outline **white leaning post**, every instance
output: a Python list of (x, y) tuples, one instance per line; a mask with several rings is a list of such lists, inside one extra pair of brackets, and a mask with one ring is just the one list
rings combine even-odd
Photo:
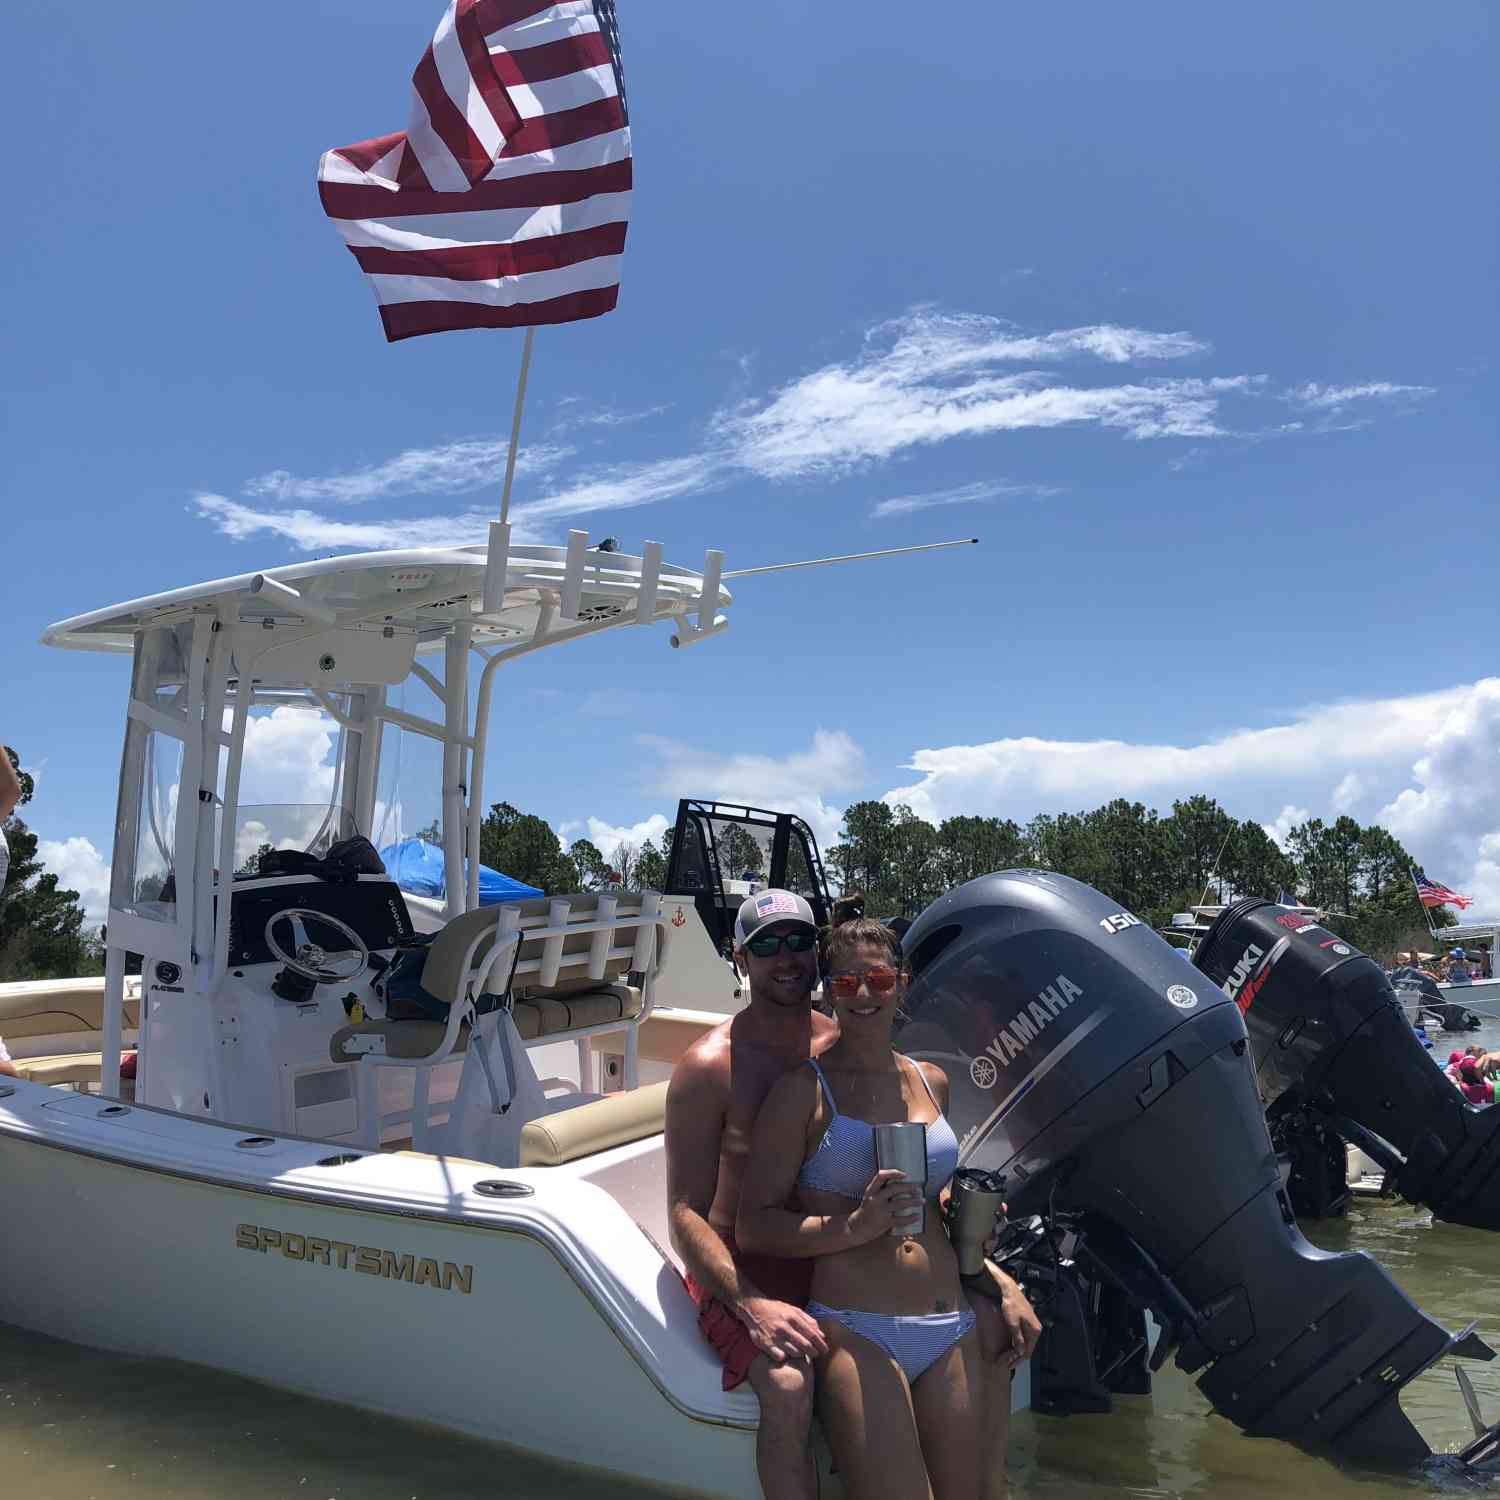
[(568, 538), (560, 595), (559, 618), (566, 623), (576, 623), (578, 611), (581, 604), (587, 548), (588, 532), (570, 528)]
[(660, 542), (646, 541), (643, 548), (637, 607), (637, 623), (649, 624), (654, 620), (658, 595), (663, 546)]

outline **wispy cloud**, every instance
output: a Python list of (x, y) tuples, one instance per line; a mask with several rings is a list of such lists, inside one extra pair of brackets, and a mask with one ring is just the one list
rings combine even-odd
[(420, 546), (450, 546), (484, 542), (488, 520), (494, 519), (494, 510), (474, 510), (458, 515), (437, 515), (368, 522), (341, 521), (304, 508), (287, 511), (254, 508), (214, 493), (199, 493), (193, 502), (199, 515), (211, 521), (219, 532), (235, 540), (245, 540), (263, 534), (281, 537), (302, 551), (376, 550)]
[(941, 490), (895, 497), (878, 502), (870, 513), (872, 518), (880, 519), (909, 514), (937, 507), (978, 503), (996, 499), (1023, 496), (1045, 497), (1061, 493), (1060, 487), (1026, 484), (1016, 484), (997, 481), (979, 481), (965, 485)]
[(1435, 388), (1430, 386), (1398, 384), (1386, 381), (1377, 381), (1357, 385), (1341, 386), (1322, 385), (1316, 382), (1308, 382), (1287, 391), (1287, 399), (1315, 410), (1332, 411), (1357, 401), (1406, 399), (1415, 401), (1435, 395)]
[(568, 396), (558, 400), (558, 417), (553, 430), (584, 426), (597, 426), (611, 428), (632, 425), (669, 411), (673, 403), (663, 403), (636, 410), (627, 411), (608, 406), (595, 406), (584, 397)]
[[(485, 541), (488, 522), (498, 515), (498, 493), (494, 504), (458, 512), (363, 522), (345, 521), (304, 507), (288, 510), (246, 504), (218, 494), (201, 493), (193, 498), (196, 510), (224, 535), (240, 541), (262, 533), (282, 537), (304, 551), (462, 545)], [(513, 504), (510, 511), (514, 539), (520, 543), (547, 540), (558, 518), (629, 508), (712, 489), (726, 483), (730, 472), (718, 455), (702, 453), (679, 458), (616, 465), (582, 474), (571, 483), (536, 500)]]
[[(1063, 379), (1043, 368), (1068, 360), (1117, 366), (1197, 359), (1210, 353), (1210, 344), (1188, 332), (1157, 332), (1105, 323), (1032, 334), (994, 317), (921, 308), (869, 329), (853, 358), (824, 365), (768, 391), (750, 395), (708, 417), (702, 440), (684, 454), (560, 472), (575, 450), (557, 441), (523, 446), (517, 472), (530, 482), (511, 513), (518, 540), (543, 540), (561, 518), (633, 507), (721, 488), (749, 474), (774, 482), (840, 477), (887, 463), (921, 448), (1019, 431), (1090, 425), (1136, 440), (1193, 439), (1201, 445), (1177, 462), (1233, 439), (1252, 441), (1303, 430), (1298, 421), (1256, 433), (1223, 415), (1224, 406), (1266, 396), (1267, 376), (1256, 374), (1149, 376), (1096, 384), (1080, 372)], [(195, 501), (199, 513), (236, 540), (267, 532), (308, 550), (481, 541), (492, 506), (359, 524), (322, 514), (318, 507), (355, 505), (395, 496), (469, 494), (495, 486), (507, 449), (500, 439), (471, 439), (403, 452), (347, 472), (305, 477), (279, 469), (250, 480), (239, 499), (204, 492)], [(1347, 404), (1429, 396), (1432, 388), (1380, 382), (1336, 387), (1308, 383), (1280, 393), (1309, 412), (1308, 436), (1339, 429)], [(1054, 489), (989, 483), (885, 499), (872, 512), (877, 518)], [(565, 427), (623, 427), (659, 413), (667, 407), (591, 409), (582, 398), (564, 398)]]
[(1005, 366), (1088, 355), (1109, 363), (1178, 359), (1207, 352), (1208, 345), (1184, 333), (1160, 333), (1102, 325), (1033, 336), (1017, 335), (995, 318), (921, 310), (871, 330), (857, 359), (826, 365), (785, 385), (762, 402), (747, 402), (717, 418), (714, 431), (742, 467), (774, 480), (843, 473), (890, 458), (913, 447), (1018, 430), (1091, 422), (1141, 438), (1219, 435), (1216, 413), (1220, 395), (1254, 386), (1261, 377), (1156, 380), (1102, 387), (1055, 383), (1036, 371), (1010, 372)]
[(674, 458), (621, 464), (586, 472), (560, 489), (515, 507), (511, 518), (521, 527), (570, 515), (628, 508), (711, 489), (726, 482), (729, 476), (722, 456), (709, 450)]
[[(244, 488), (247, 496), (285, 503), (359, 504), (392, 496), (423, 494), (461, 494), (496, 485), (508, 452), (508, 439), (469, 439), (427, 448), (409, 448), (389, 459), (348, 472), (322, 476), (297, 476), (285, 470), (274, 470), (250, 480)], [(523, 446), (517, 458), (517, 475), (539, 475), (551, 472), (574, 453), (574, 448), (558, 444), (539, 443)]]

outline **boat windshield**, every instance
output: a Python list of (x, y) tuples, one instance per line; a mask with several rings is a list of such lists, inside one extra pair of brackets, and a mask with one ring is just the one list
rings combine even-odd
[[(270, 851), (295, 850), (321, 856), (334, 843), (356, 831), (349, 792), (356, 778), (351, 760), (359, 737), (350, 735), (320, 706), (287, 694), (280, 701), (257, 703), (249, 711), (235, 825), (233, 868), (236, 879), (259, 875), (261, 861)], [(347, 713), (345, 701), (335, 705)]]
[(261, 861), (270, 851), (297, 850), (321, 857), (335, 843), (355, 832), (352, 812), (342, 806), (312, 803), (269, 803), (240, 806), (235, 848), (235, 879), (249, 878), (261, 873)]

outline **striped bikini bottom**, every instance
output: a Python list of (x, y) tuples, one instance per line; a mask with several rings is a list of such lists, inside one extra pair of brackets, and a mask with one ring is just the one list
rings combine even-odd
[(900, 1366), (910, 1385), (975, 1326), (975, 1314), (967, 1307), (955, 1312), (912, 1316), (892, 1316), (861, 1310), (832, 1308), (811, 1300), (805, 1310), (812, 1317), (836, 1322), (880, 1347)]

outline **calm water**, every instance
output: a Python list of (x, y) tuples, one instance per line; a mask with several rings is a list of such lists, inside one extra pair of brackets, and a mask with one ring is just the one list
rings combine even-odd
[[(0, 1495), (39, 1500), (452, 1500), (482, 1495), (631, 1500), (648, 1492), (590, 1479), (472, 1441), (278, 1392), (243, 1380), (174, 1364), (99, 1354), (0, 1325)], [(1111, 1415), (1060, 1420), (1023, 1415), (1015, 1420), (1010, 1467), (1015, 1500), (1118, 1496), (1299, 1497), (1372, 1500), (1439, 1493), (1433, 1481), (1348, 1473), (1275, 1442), (1247, 1440), (1209, 1410), (1188, 1379), (1169, 1367), (1158, 1376), (1153, 1397), (1120, 1399)], [(1500, 1236), (1436, 1223), (1423, 1210), (1366, 1200), (1344, 1222), (1311, 1226), (1311, 1237), (1328, 1249), (1368, 1249), (1429, 1314), (1453, 1328), (1478, 1318), (1481, 1332), (1500, 1348)], [(1407, 1388), (1405, 1407), (1434, 1449), (1455, 1448), (1471, 1433), (1448, 1361)], [(1467, 1365), (1488, 1420), (1500, 1419), (1500, 1367)], [(1500, 1046), (1500, 1024), (1478, 1035), (1491, 1047)]]

